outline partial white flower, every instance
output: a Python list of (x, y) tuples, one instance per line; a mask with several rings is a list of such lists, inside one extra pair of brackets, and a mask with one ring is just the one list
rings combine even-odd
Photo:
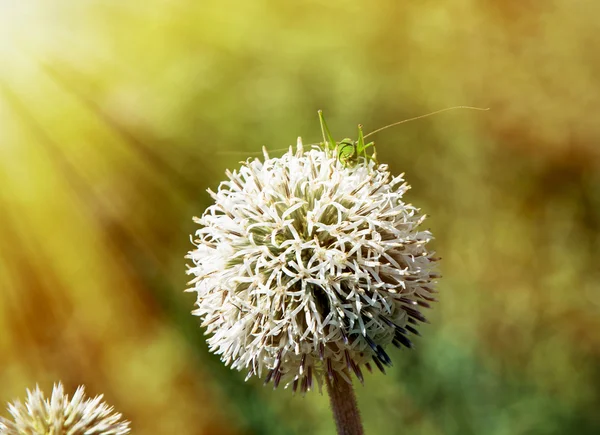
[(27, 390), (27, 399), (24, 405), (18, 400), (8, 406), (13, 421), (0, 417), (0, 435), (121, 435), (130, 433), (129, 422), (123, 421), (121, 414), (114, 412), (113, 408), (102, 402), (103, 395), (98, 396), (93, 399), (86, 399), (84, 395), (84, 387), (80, 386), (71, 399), (64, 393), (62, 384), (58, 383), (54, 388), (50, 399), (46, 399), (37, 385), (34, 391)]
[(419, 228), (424, 219), (412, 205), (403, 202), (403, 195), (409, 188), (401, 175), (393, 178), (386, 165), (364, 159), (352, 167), (341, 163), (334, 151), (317, 147), (305, 152), (299, 139), (296, 153), (291, 149), (280, 158), (270, 158), (266, 152), (264, 163), (257, 159), (247, 162), (237, 171), (227, 172), (228, 180), (221, 183), (216, 193), (209, 191), (215, 202), (196, 220), (202, 227), (196, 231), (195, 248), (188, 256), (193, 262), (187, 273), (195, 275), (190, 291), (198, 293), (194, 314), (203, 319), (210, 349), (232, 368), (248, 370), (248, 377), (256, 375), (277, 386), (282, 382), (304, 392), (312, 388), (314, 378), (321, 384), (325, 374), (333, 379), (339, 376), (349, 382), (352, 372), (363, 382), (361, 367), (372, 361), (382, 370), (392, 363), (384, 348), (388, 345), (412, 347), (408, 335), (418, 333), (414, 326), (426, 320), (419, 310), (433, 300), (435, 274), (432, 266), (437, 259), (426, 249), (432, 234)]

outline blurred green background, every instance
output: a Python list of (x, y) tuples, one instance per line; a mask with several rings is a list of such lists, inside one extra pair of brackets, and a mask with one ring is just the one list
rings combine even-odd
[(325, 396), (292, 397), (288, 390), (275, 391), (226, 368), (208, 351), (198, 319), (190, 315), (195, 295), (186, 293), (185, 254), (191, 247), (188, 237), (196, 228), (190, 219), (210, 204), (205, 189), (215, 189), (227, 170), (265, 146), (273, 150), (293, 144), (299, 134), (308, 144), (321, 138), (316, 110), (323, 109), (336, 137), (354, 137), (358, 122), (370, 131), (389, 123), (461, 103), (492, 108), (488, 112), (450, 111), (377, 134), (378, 158), (414, 186), (407, 198), (429, 215), (437, 252), (443, 257), (440, 301), (433, 309), (413, 352), (392, 351), (394, 366), (386, 375), (370, 375), (356, 391), (368, 434), (600, 434), (600, 50), (599, 1), (462, 0), (405, 2), (379, 0), (367, 3), (340, 0), (299, 2), (158, 0), (0, 1), (0, 404), (21, 396), (37, 383), (48, 392), (53, 381), (62, 380), (70, 391), (84, 383), (89, 394), (105, 393), (106, 400), (132, 421), (135, 434), (331, 434), (334, 430)]

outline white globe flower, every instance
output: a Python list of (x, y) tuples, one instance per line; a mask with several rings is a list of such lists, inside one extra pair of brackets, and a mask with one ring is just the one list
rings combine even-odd
[(12, 421), (0, 417), (0, 435), (122, 435), (130, 433), (129, 423), (121, 420), (121, 414), (114, 412), (113, 408), (102, 402), (103, 395), (98, 396), (93, 399), (85, 399), (83, 386), (79, 387), (71, 399), (64, 393), (62, 384), (60, 383), (54, 386), (51, 398), (47, 400), (37, 385), (34, 391), (27, 390), (27, 399), (24, 405), (18, 400), (8, 407), (10, 414), (14, 417)]
[(296, 153), (291, 149), (280, 158), (270, 158), (265, 150), (265, 161), (249, 160), (237, 171), (227, 172), (228, 180), (221, 183), (216, 193), (209, 190), (214, 202), (197, 221), (202, 227), (196, 231), (195, 248), (188, 256), (193, 262), (187, 273), (194, 275), (191, 291), (198, 293), (194, 314), (203, 319), (210, 349), (232, 368), (248, 370), (248, 377), (256, 375), (277, 386), (282, 383), (305, 392), (311, 389), (314, 380), (321, 384), (325, 375), (333, 381), (339, 377), (349, 382), (352, 372), (363, 382), (361, 366), (373, 361), (381, 370), (392, 361), (384, 349), (389, 345), (412, 347), (409, 335), (418, 333), (414, 326), (426, 320), (419, 310), (433, 300), (435, 274), (432, 266), (436, 260), (426, 246), (433, 236), (427, 231), (419, 229), (424, 219), (416, 208), (402, 200), (409, 187), (401, 176), (392, 176), (385, 165), (366, 158), (352, 166), (339, 161), (339, 150), (317, 147), (305, 151), (299, 138)]

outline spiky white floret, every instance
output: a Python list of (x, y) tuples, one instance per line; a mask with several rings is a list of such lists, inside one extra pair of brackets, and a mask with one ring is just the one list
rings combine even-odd
[(432, 272), (433, 256), (426, 246), (433, 236), (427, 231), (417, 229), (424, 220), (416, 208), (401, 199), (409, 188), (402, 175), (393, 177), (386, 166), (367, 159), (353, 166), (342, 165), (333, 151), (315, 147), (305, 152), (299, 139), (296, 153), (291, 149), (280, 158), (270, 158), (266, 152), (264, 162), (257, 159), (246, 162), (238, 171), (227, 172), (228, 180), (221, 183), (217, 192), (210, 192), (214, 202), (196, 222), (202, 226), (196, 231), (195, 248), (188, 256), (194, 262), (187, 272), (194, 275), (191, 291), (197, 292), (197, 309), (192, 313), (204, 319), (210, 349), (232, 368), (248, 370), (249, 375), (266, 376), (266, 381), (290, 383), (304, 392), (311, 388), (314, 377), (320, 382), (325, 374), (348, 380), (351, 371), (362, 381), (361, 365), (373, 359), (380, 369), (391, 362), (383, 347), (391, 343), (411, 347), (407, 334), (417, 332), (411, 325), (426, 320), (416, 308), (428, 305), (437, 275)]
[(64, 393), (62, 384), (58, 383), (54, 388), (50, 399), (45, 399), (43, 392), (37, 386), (33, 391), (27, 390), (27, 399), (24, 404), (18, 400), (8, 406), (13, 421), (0, 417), (0, 435), (122, 435), (130, 433), (129, 423), (121, 419), (121, 414), (114, 412), (113, 408), (102, 402), (103, 395), (98, 396), (93, 399), (86, 399), (84, 393), (84, 387), (80, 386), (71, 399)]

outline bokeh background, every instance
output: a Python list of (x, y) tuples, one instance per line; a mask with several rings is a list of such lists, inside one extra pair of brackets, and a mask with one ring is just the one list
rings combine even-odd
[(391, 351), (395, 365), (386, 375), (372, 374), (356, 389), (368, 434), (600, 434), (600, 69), (600, 2), (580, 0), (527, 1), (519, 0), (379, 1), (306, 1), (78, 0), (36, 1), (0, 0), (0, 404), (22, 396), (37, 383), (48, 392), (53, 382), (61, 379), (70, 391), (84, 383), (89, 394), (101, 394), (132, 422), (136, 434), (330, 434), (334, 432), (326, 397), (313, 392), (303, 398), (269, 388), (225, 367), (208, 351), (198, 319), (190, 315), (195, 296), (186, 292), (186, 255), (195, 226), (190, 219), (209, 204), (206, 188), (216, 188), (226, 169), (267, 147), (273, 151), (294, 143), (299, 134), (308, 144), (321, 138), (316, 110), (323, 109), (336, 137), (353, 137), (359, 122), (368, 132), (389, 123), (461, 103), (490, 108), (488, 112), (454, 110), (378, 133), (378, 157), (396, 173), (404, 172), (412, 187), (407, 199), (428, 214), (437, 252), (443, 257), (440, 301), (433, 309), (413, 352)]

